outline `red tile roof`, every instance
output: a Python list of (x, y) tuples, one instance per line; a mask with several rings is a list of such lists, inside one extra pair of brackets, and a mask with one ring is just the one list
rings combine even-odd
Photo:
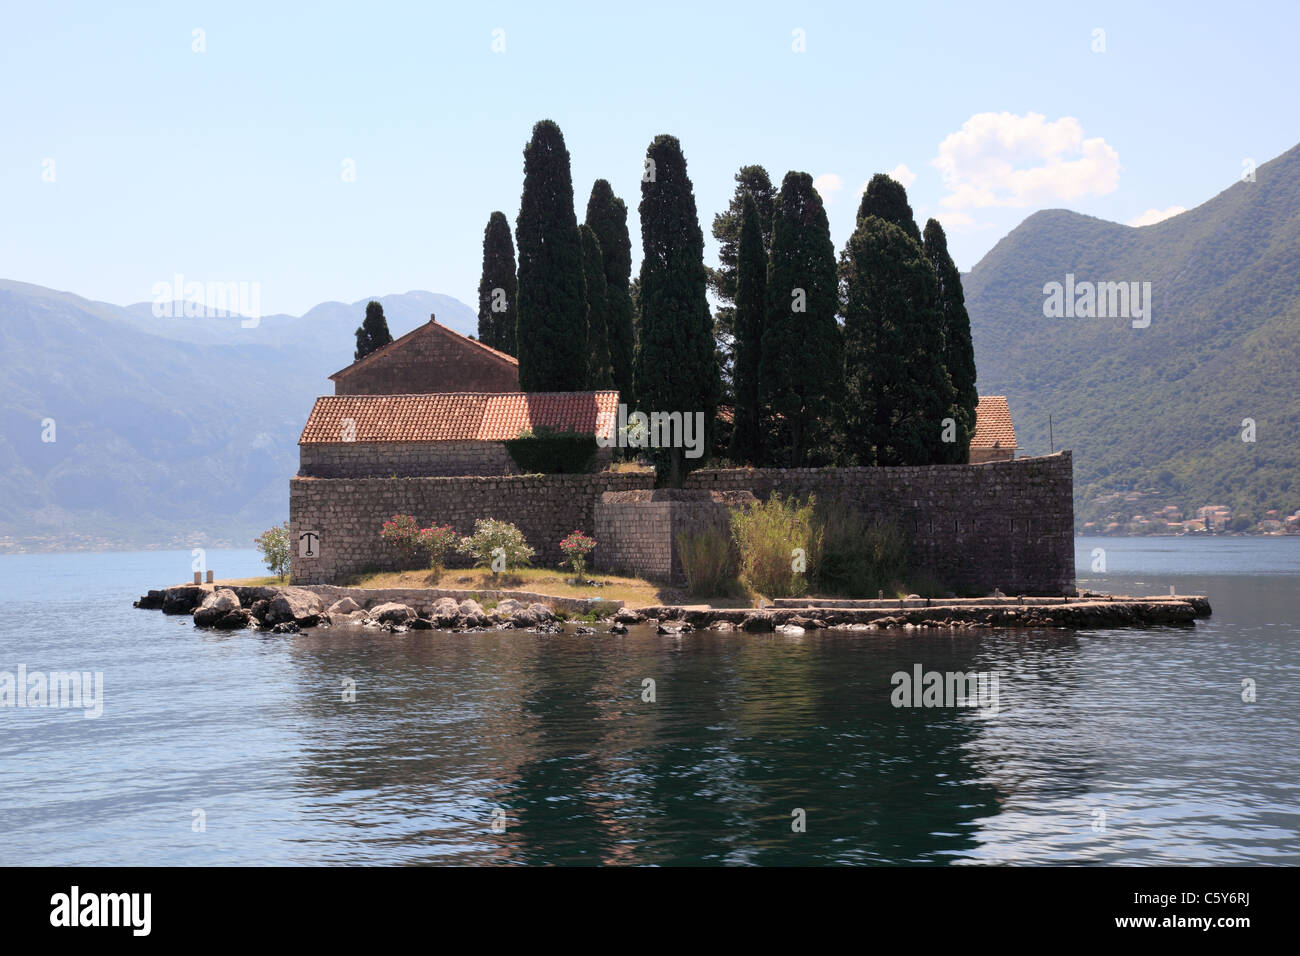
[(517, 358), (494, 349), (475, 339), (464, 336), (447, 326), (437, 323), (435, 317), (431, 316), (430, 321), (416, 328), (329, 376), (330, 380), (335, 380), (346, 376), (377, 359), (401, 348), (404, 343), (421, 334), (441, 333), (464, 345), (472, 346), (509, 365), (518, 366)]
[(349, 419), (355, 431), (353, 441), (365, 442), (499, 441), (516, 438), (521, 431), (541, 426), (596, 434), (599, 413), (612, 423), (617, 412), (618, 394), (615, 390), (598, 392), (510, 393), (440, 393), (388, 395), (319, 396), (301, 435), (299, 444), (342, 443)]
[(1017, 444), (1006, 396), (979, 396), (976, 412), (976, 428), (970, 444), (972, 448), (987, 448), (1016, 449)]

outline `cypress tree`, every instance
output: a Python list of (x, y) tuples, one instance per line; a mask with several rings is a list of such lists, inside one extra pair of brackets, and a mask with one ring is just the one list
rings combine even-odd
[(561, 131), (552, 120), (538, 121), (524, 150), (525, 177), (516, 231), (518, 250), (517, 351), (520, 387), (526, 391), (558, 391), (583, 390), (587, 381), (586, 295), (583, 273), (583, 257), (574, 208), (569, 156)]
[(720, 304), (716, 314), (716, 324), (719, 336), (724, 342), (733, 336), (734, 308), (737, 294), (740, 230), (745, 197), (751, 197), (756, 205), (763, 255), (767, 256), (771, 250), (773, 211), (776, 191), (765, 168), (760, 165), (746, 165), (733, 176), (737, 185), (726, 211), (715, 214), (712, 226), (712, 234), (719, 244), (719, 266), (709, 271), (709, 285)]
[(942, 463), (951, 452), (942, 439), (943, 420), (953, 405), (953, 389), (942, 361), (942, 336), (937, 277), (922, 248), (905, 229), (872, 214), (860, 219), (840, 261), (844, 286), (845, 394), (845, 437), (857, 465), (920, 465)]
[(633, 403), (633, 384), (636, 338), (630, 285), (631, 267), (631, 244), (627, 224), (627, 208), (623, 200), (617, 197), (606, 180), (598, 179), (593, 185), (586, 212), (586, 223), (593, 231), (602, 251), (606, 286), (606, 311), (609, 353), (614, 387), (619, 391), (622, 402)]
[(827, 463), (835, 457), (836, 417), (841, 398), (843, 358), (839, 331), (835, 318), (838, 305), (836, 258), (825, 209), (808, 173), (788, 172), (774, 206), (772, 245), (767, 274), (767, 309), (763, 328), (758, 388), (765, 413), (764, 460), (772, 464), (790, 467)]
[(598, 390), (607, 390), (614, 387), (610, 362), (607, 310), (606, 282), (602, 249), (594, 231), (584, 223), (579, 229), (584, 256), (584, 275), (585, 279), (588, 323), (587, 333), (589, 348), (589, 387)]
[(388, 327), (381, 303), (371, 300), (367, 305), (362, 325), (356, 329), (356, 348), (353, 360), (359, 360), (392, 341), (392, 337)]
[[(640, 409), (646, 412), (682, 413), (683, 417), (702, 411), (705, 429), (703, 449), (710, 449), (718, 386), (712, 319), (707, 299), (707, 275), (703, 260), (703, 240), (691, 183), (678, 139), (662, 133), (648, 146), (646, 171), (642, 178), (639, 212), (644, 250), (639, 289), (640, 324), (635, 386)], [(673, 487), (681, 487), (687, 462), (683, 447), (673, 447), (666, 452), (668, 483)]]
[(484, 234), (482, 271), (479, 288), (478, 337), (481, 342), (493, 348), (511, 355), (516, 355), (515, 329), (517, 314), (517, 281), (514, 248), (507, 219), (502, 212), (495, 211), (491, 215)]
[(734, 322), (735, 360), (733, 374), (735, 399), (732, 437), (728, 455), (736, 464), (760, 464), (762, 460), (760, 421), (759, 371), (766, 300), (766, 263), (758, 209), (754, 196), (746, 194), (743, 199), (740, 234), (737, 250)]
[(904, 229), (919, 246), (922, 242), (922, 238), (913, 217), (913, 212), (909, 204), (904, 186), (885, 174), (877, 173), (871, 178), (861, 200), (857, 216), (858, 222), (870, 215), (877, 216)]
[(957, 441), (948, 447), (950, 463), (965, 463), (969, 457), (969, 443), (974, 433), (978, 395), (976, 384), (977, 376), (969, 316), (964, 303), (964, 295), (960, 274), (947, 249), (946, 236), (939, 222), (933, 218), (928, 220), (923, 234), (924, 250), (936, 273), (942, 323), (944, 365), (950, 378), (954, 392), (953, 416), (957, 424)]

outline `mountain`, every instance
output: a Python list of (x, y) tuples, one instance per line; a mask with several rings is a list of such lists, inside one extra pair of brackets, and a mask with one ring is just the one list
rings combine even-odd
[[(1074, 449), (1077, 523), (1102, 523), (1174, 504), (1191, 518), (1199, 505), (1225, 504), (1237, 515), (1258, 520), (1268, 508), (1291, 512), (1300, 507), (1300, 154), (1299, 145), (1256, 170), (1256, 182), (1238, 182), (1196, 208), (1153, 225), (1134, 228), (1057, 209), (1034, 213), (1003, 239), (962, 279), (972, 323), (981, 394), (1007, 394), (1021, 447), (1036, 454), (1049, 450), (1049, 415), (1056, 448)], [(1129, 318), (1045, 318), (1045, 285), (1065, 282), (1068, 273), (1078, 282), (1149, 282), (1153, 304), (1149, 328), (1135, 328)], [(1244, 419), (1255, 422), (1255, 442), (1242, 441)]]
[[(322, 303), (301, 316), (267, 316), (254, 328), (242, 328), (238, 318), (155, 318), (151, 304), (119, 307), (24, 283), (0, 280), (0, 515), (0, 551), (87, 548), (250, 546), (254, 535), (288, 517), (288, 480), (297, 470), (296, 441), (316, 396), (333, 392), (327, 376), (350, 363), (366, 301)], [(429, 314), (466, 335), (475, 332), (476, 313), (454, 298), (418, 291), (380, 297), (394, 338), (428, 320)]]

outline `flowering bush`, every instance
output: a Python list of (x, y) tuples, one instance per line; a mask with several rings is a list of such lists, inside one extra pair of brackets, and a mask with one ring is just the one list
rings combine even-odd
[(418, 548), (422, 546), (421, 531), (414, 517), (407, 515), (394, 515), (391, 520), (384, 522), (380, 532), (380, 536), (394, 545), (408, 562), (412, 559)]
[(425, 527), (418, 532), (418, 537), (420, 545), (428, 549), (430, 556), (430, 568), (435, 574), (441, 571), (445, 565), (445, 557), (448, 551), (455, 547), (458, 542), (458, 536), (450, 525)]
[(561, 541), (559, 546), (573, 570), (576, 577), (581, 578), (585, 571), (587, 556), (595, 549), (597, 542), (592, 538), (587, 536), (580, 530), (575, 530)]
[(494, 574), (528, 565), (534, 553), (520, 530), (511, 523), (489, 518), (476, 520), (474, 535), (461, 539), (458, 549), (461, 553), (473, 557), (477, 567), (490, 567)]

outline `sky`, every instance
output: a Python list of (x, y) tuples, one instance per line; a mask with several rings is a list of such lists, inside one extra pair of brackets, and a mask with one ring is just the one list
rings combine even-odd
[(534, 122), (549, 117), (561, 125), (570, 152), (579, 222), (593, 181), (605, 177), (629, 206), (635, 263), (639, 263), (638, 192), (646, 147), (657, 133), (674, 133), (682, 142), (706, 240), (706, 262), (717, 262), (711, 219), (727, 205), (740, 166), (761, 163), (777, 183), (789, 169), (814, 175), (839, 249), (851, 233), (860, 189), (875, 172), (890, 172), (906, 185), (918, 223), (938, 217), (960, 269), (968, 270), (1020, 221), (1041, 208), (1063, 208), (1135, 226), (1201, 204), (1239, 179), (1246, 161), (1262, 164), (1300, 142), (1294, 43), (1300, 32), (1300, 4), (1120, 3), (1048, 4), (569, 3), (310, 3), (29, 4), (0, 0), (0, 275), (121, 305), (153, 299), (157, 285), (181, 273), (187, 281), (259, 283), (262, 313), (302, 313), (317, 303), (424, 289), (476, 304), (483, 230), (493, 209), (517, 217), (524, 147)]

